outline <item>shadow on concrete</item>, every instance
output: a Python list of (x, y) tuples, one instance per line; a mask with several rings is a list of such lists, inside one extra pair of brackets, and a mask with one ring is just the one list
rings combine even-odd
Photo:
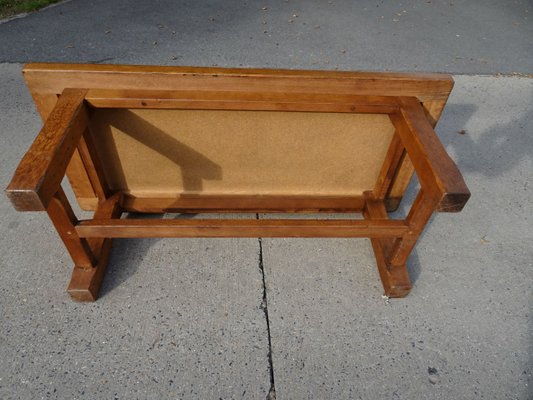
[[(125, 282), (136, 273), (139, 267), (150, 268), (150, 266), (144, 263), (145, 255), (149, 252), (150, 248), (163, 239), (161, 238), (143, 239), (114, 239), (110, 258), (103, 284), (100, 293), (100, 297), (103, 297)], [(132, 219), (162, 219), (165, 214), (156, 214), (128, 213), (125, 218)], [(175, 214), (172, 219), (193, 219), (197, 214)]]
[[(498, 176), (513, 168), (524, 159), (531, 159), (533, 152), (533, 125), (529, 116), (533, 111), (533, 107), (520, 119), (505, 123), (494, 125), (487, 130), (476, 136), (476, 141), (465, 128), (468, 121), (478, 108), (472, 104), (450, 104), (446, 106), (442, 121), (440, 138), (446, 148), (453, 153), (453, 157), (463, 174), (470, 172), (479, 173), (489, 177)], [(532, 98), (529, 104), (533, 104)]]

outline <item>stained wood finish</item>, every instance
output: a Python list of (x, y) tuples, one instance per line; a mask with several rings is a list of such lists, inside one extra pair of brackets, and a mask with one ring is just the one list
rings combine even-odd
[(402, 221), (324, 220), (295, 220), (291, 219), (263, 220), (206, 219), (180, 220), (150, 220), (123, 219), (119, 220), (91, 220), (81, 221), (76, 228), (77, 233), (82, 237), (143, 238), (159, 237), (170, 238), (195, 237), (353, 237), (400, 237), (408, 232), (408, 226)]
[(83, 162), (78, 148), (75, 150), (67, 167), (66, 175), (75, 195), (79, 205), (82, 210), (92, 211), (96, 210), (98, 203), (98, 196), (93, 189), (89, 175)]
[(86, 239), (82, 238), (77, 234), (75, 226), (79, 223), (62, 188), (60, 187), (58, 191), (54, 194), (47, 207), (47, 212), (50, 218), (69, 253), (74, 262), (75, 266), (79, 268), (89, 269), (93, 268), (96, 262), (96, 258)]
[(394, 179), (406, 155), (405, 149), (399, 137), (397, 132), (395, 132), (392, 139), (384, 162), (372, 193), (378, 199), (385, 199), (394, 182)]
[[(404, 297), (408, 294), (412, 287), (405, 262), (404, 264), (392, 266), (389, 261), (389, 257), (395, 242), (390, 238), (370, 238), (375, 256), (378, 269), (383, 286), (385, 295), (392, 298)], [(364, 193), (366, 202), (363, 214), (366, 220), (373, 221), (384, 221), (388, 220), (388, 215), (383, 200), (376, 197), (373, 192), (368, 191)]]
[[(92, 210), (96, 210), (97, 200), (96, 195), (91, 186), (86, 184), (89, 180), (88, 176), (80, 157), (78, 150), (76, 148), (67, 167), (67, 174), (68, 180), (79, 202), (82, 209)], [(42, 93), (38, 92), (31, 92), (34, 102), (44, 124), (57, 103), (61, 91), (57, 93), (53, 92)]]
[[(94, 301), (97, 299), (107, 266), (111, 250), (112, 242), (112, 238), (91, 238), (86, 241), (97, 260), (96, 265), (92, 268), (82, 268), (75, 265), (72, 274), (70, 282), (67, 291), (75, 301)], [(120, 207), (121, 193), (117, 193), (100, 202), (94, 215), (94, 219), (105, 220), (120, 218), (122, 211)]]
[[(385, 198), (385, 203), (387, 211), (396, 211), (410, 182), (414, 173), (414, 167), (404, 148), (399, 165), (393, 177)], [(421, 101), (426, 116), (430, 124), (434, 129), (441, 115), (447, 100), (449, 94), (445, 97), (447, 98)], [(450, 92), (453, 86), (453, 80), (450, 87)]]
[(7, 194), (15, 208), (20, 211), (41, 211), (46, 210), (49, 202), (58, 189), (63, 178), (69, 161), (77, 146), (79, 139), (87, 126), (88, 116), (84, 103), (85, 90), (71, 89), (65, 89), (37, 137), (21, 161), (11, 181), (6, 190)]
[[(95, 89), (101, 92), (113, 87), (112, 91), (162, 91), (238, 93), (238, 96), (260, 96), (265, 93), (276, 97), (276, 101), (287, 111), (300, 107), (309, 107), (298, 103), (287, 104), (287, 99), (295, 93), (301, 96), (370, 96), (374, 97), (415, 96), (426, 106), (432, 104), (444, 104), (453, 86), (452, 76), (441, 74), (426, 74), (287, 70), (206, 68), (109, 65), (34, 63), (24, 66), (24, 76), (31, 93), (41, 113), (45, 115), (50, 99), (60, 94), (64, 88), (73, 87)], [(76, 152), (68, 169), (68, 175), (81, 208), (93, 210), (96, 205), (95, 195), (88, 176)], [(412, 169), (406, 168), (408, 157), (401, 161), (400, 170), (403, 174), (398, 174), (394, 177), (388, 197), (392, 206), (398, 204), (412, 175)], [(338, 109), (350, 110), (353, 105), (348, 103)], [(362, 113), (365, 109), (355, 104), (355, 110)], [(142, 99), (136, 99), (137, 105), (140, 100), (142, 106)], [(148, 106), (154, 103), (144, 101)], [(106, 97), (99, 94), (101, 100)]]
[(437, 203), (437, 201), (433, 198), (422, 188), (419, 192), (411, 208), (406, 220), (409, 230), (402, 238), (396, 239), (392, 248), (388, 255), (387, 260), (393, 268), (397, 267), (402, 268), (405, 264), (421, 233), (435, 210)]
[(230, 91), (203, 91), (133, 90), (106, 90), (92, 89), (87, 92), (86, 100), (92, 107), (99, 108), (157, 109), (185, 109), (218, 110), (274, 111), (359, 113), (388, 114), (397, 112), (399, 108), (395, 98), (390, 96), (370, 96), (318, 94), (308, 93), (262, 93)]
[[(470, 195), (460, 173), (433, 131), (453, 84), (450, 76), (435, 74), (390, 74), (308, 71), (292, 71), (87, 65), (31, 64), (25, 67), (24, 73), (34, 99), (46, 124), (21, 162), (7, 191), (15, 207), (20, 210), (46, 210), (75, 264), (68, 291), (75, 300), (93, 301), (97, 298), (109, 257), (112, 238), (187, 237), (370, 237), (385, 294), (391, 297), (404, 297), (411, 288), (406, 261), (434, 211), (460, 211)], [(113, 187), (106, 178), (107, 165), (99, 156), (99, 145), (90, 127), (98, 111), (90, 108), (229, 110), (389, 114), (378, 118), (389, 119), (396, 128), (373, 189), (358, 195), (206, 195), (192, 193), (174, 196), (156, 195), (139, 196)], [(178, 212), (362, 212), (365, 220), (301, 220), (287, 219), (265, 220), (205, 219), (120, 219), (124, 211), (151, 213)], [(386, 209), (395, 209), (415, 169), (423, 186), (405, 220), (390, 220)], [(78, 221), (60, 185), (69, 161), (68, 175), (80, 204), (96, 210), (92, 220)]]
[(364, 198), (360, 196), (281, 196), (267, 195), (245, 196), (236, 195), (216, 196), (194, 195), (184, 195), (177, 197), (138, 197), (125, 193), (122, 202), (122, 208), (128, 212), (153, 213), (203, 213), (215, 212), (236, 213), (240, 212), (263, 213), (286, 212), (295, 213), (362, 212), (364, 205)]
[(32, 63), (25, 66), (23, 71), (26, 81), (34, 93), (60, 92), (66, 87), (82, 87), (90, 89), (99, 89), (111, 87), (118, 89), (182, 90), (189, 91), (205, 90), (210, 91), (236, 91), (251, 92), (333, 94), (381, 96), (417, 96), (421, 101), (446, 100), (453, 84), (452, 78), (445, 74), (353, 72), (335, 71), (287, 70), (185, 67), (137, 66), (121, 65)]
[(391, 115), (390, 117), (397, 130), (398, 134), (410, 157), (422, 186), (426, 194), (435, 196), (437, 203), (437, 211), (456, 212), (461, 211), (471, 195), (457, 166), (447, 153), (427, 119), (419, 102), (414, 98), (399, 98), (401, 106), (400, 113)]
[(111, 193), (105, 177), (104, 167), (96, 152), (96, 147), (89, 129), (89, 126), (85, 130), (83, 135), (80, 139), (78, 146), (78, 151), (82, 162), (90, 182), (93, 190), (99, 201), (103, 201), (108, 198)]

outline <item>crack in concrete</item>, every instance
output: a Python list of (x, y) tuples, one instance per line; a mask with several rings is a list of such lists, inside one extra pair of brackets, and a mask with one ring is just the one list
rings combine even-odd
[[(274, 371), (272, 353), (272, 345), (270, 325), (268, 310), (268, 305), (266, 283), (264, 266), (263, 261), (263, 253), (262, 238), (258, 238), (259, 250), (259, 268), (261, 272), (262, 277), (263, 293), (262, 301), (260, 307), (264, 313), (267, 327), (268, 343), (268, 352), (267, 356), (269, 364), (270, 380), (270, 388), (266, 398), (266, 400), (276, 400), (276, 395), (274, 375)], [(259, 219), (259, 213), (256, 214), (256, 219)]]

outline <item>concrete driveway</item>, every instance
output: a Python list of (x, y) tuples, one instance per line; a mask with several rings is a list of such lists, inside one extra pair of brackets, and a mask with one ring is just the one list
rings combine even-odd
[[(71, 0), (24, 17), (0, 23), (0, 186), (5, 188), (17, 164), (42, 125), (20, 75), (23, 62), (39, 61), (361, 70), (431, 71), (455, 73), (456, 85), (436, 131), (459, 166), (473, 194), (463, 213), (435, 215), (408, 262), (414, 287), (407, 299), (384, 299), (370, 245), (367, 239), (248, 239), (116, 240), (100, 300), (90, 304), (72, 303), (65, 291), (72, 265), (48, 218), (41, 213), (16, 213), (5, 197), (0, 199), (0, 399), (531, 399), (532, 392), (533, 177), (533, 9), (531, 2), (467, 1), (354, 2), (350, 1), (92, 1)], [(414, 184), (401, 206), (404, 211), (416, 191)]]

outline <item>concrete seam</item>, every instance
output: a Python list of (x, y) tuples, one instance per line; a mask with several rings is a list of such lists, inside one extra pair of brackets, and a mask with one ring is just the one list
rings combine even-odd
[[(268, 310), (268, 305), (265, 272), (263, 260), (263, 253), (262, 238), (258, 238), (259, 250), (258, 259), (259, 257), (259, 268), (261, 272), (262, 278), (263, 293), (261, 305), (261, 309), (263, 310), (266, 322), (268, 339), (268, 352), (267, 356), (269, 365), (270, 379), (270, 388), (266, 398), (266, 400), (276, 400), (276, 396), (274, 374), (274, 370), (272, 352), (272, 345), (270, 325)], [(259, 215), (257, 212), (256, 219), (259, 219)]]

